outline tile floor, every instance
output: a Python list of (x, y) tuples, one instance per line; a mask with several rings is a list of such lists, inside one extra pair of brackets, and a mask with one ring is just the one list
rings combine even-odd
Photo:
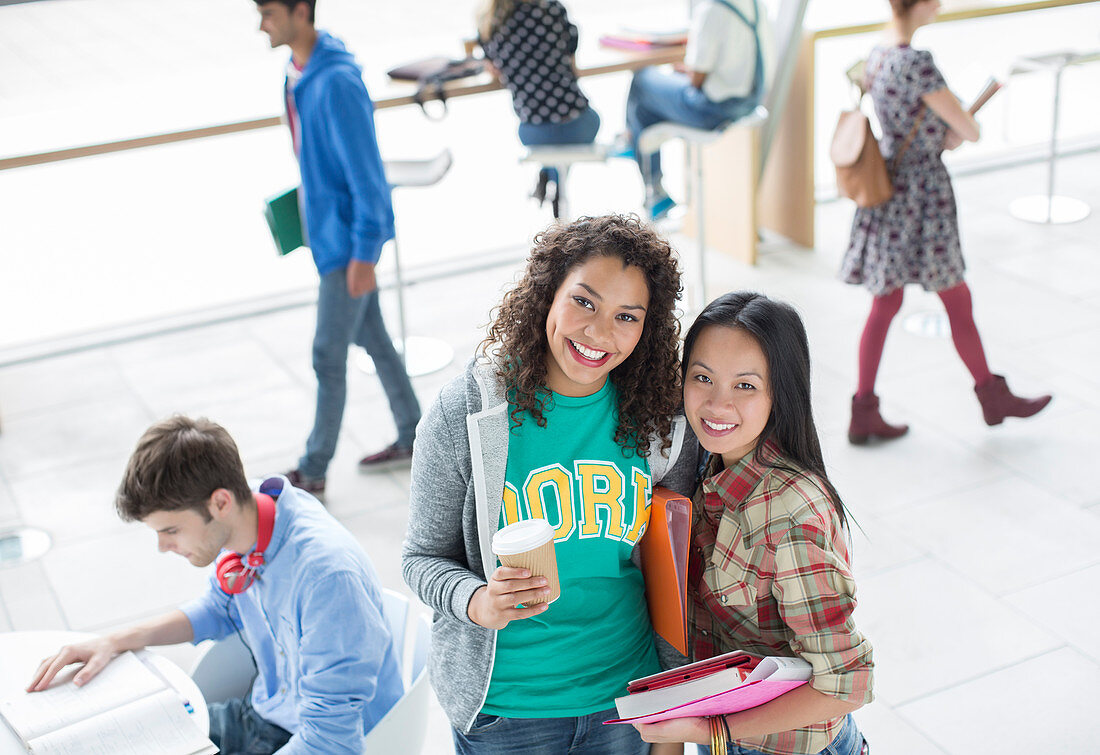
[[(1008, 216), (1006, 202), (1041, 185), (1042, 168), (1026, 167), (959, 179), (957, 189), (976, 314), (992, 366), (1024, 394), (1053, 390), (1056, 401), (1039, 417), (987, 429), (949, 339), (911, 334), (902, 325), (907, 318), (939, 310), (935, 297), (911, 289), (889, 341), (878, 387), (887, 417), (913, 426), (909, 436), (888, 445), (860, 449), (846, 443), (847, 404), (854, 380), (856, 338), (868, 303), (865, 293), (834, 280), (852, 208), (841, 202), (821, 206), (816, 251), (771, 242), (753, 269), (711, 254), (710, 295), (732, 288), (754, 288), (794, 302), (808, 321), (815, 363), (815, 404), (830, 472), (860, 527), (855, 534), (855, 567), (862, 597), (857, 620), (876, 646), (877, 700), (856, 715), (878, 752), (889, 755), (1098, 752), (1100, 684), (1100, 494), (1083, 473), (1100, 455), (1100, 233), (1100, 154), (1063, 160), (1060, 190), (1089, 200), (1095, 212), (1080, 224), (1057, 227), (1029, 226)], [(313, 311), (305, 308), (0, 369), (0, 527), (22, 524), (46, 529), (54, 546), (41, 560), (0, 571), (0, 630), (51, 628), (102, 631), (167, 609), (203, 587), (205, 575), (175, 556), (158, 554), (150, 531), (118, 521), (111, 508), (112, 493), (132, 444), (150, 422), (173, 411), (210, 415), (235, 434), (251, 475), (283, 470), (294, 464), (311, 417), (313, 386), (308, 356)], [(364, 544), (387, 586), (404, 591), (398, 555), (407, 513), (408, 472), (358, 475), (357, 456), (389, 441), (393, 430), (377, 381), (352, 368), (346, 423), (329, 482), (329, 507)], [(496, 270), (413, 286), (408, 292), (411, 332), (444, 337), (460, 355), (445, 371), (414, 381), (424, 404), (456, 373), (479, 340), (488, 312), (516, 271), (504, 265)], [(444, 753), (451, 749), (445, 717), (433, 706), (427, 752)], [(176, 646), (166, 653), (186, 667), (193, 649)], [(436, 302), (448, 301), (444, 318)]]

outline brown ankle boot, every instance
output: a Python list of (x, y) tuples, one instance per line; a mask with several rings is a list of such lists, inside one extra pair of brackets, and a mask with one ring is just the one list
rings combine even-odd
[(1047, 406), (1052, 399), (1051, 394), (1032, 399), (1019, 397), (1013, 394), (1008, 387), (1005, 378), (994, 374), (993, 379), (979, 386), (975, 386), (975, 392), (982, 407), (985, 423), (991, 426), (1001, 424), (1006, 417), (1017, 417), (1024, 418), (1032, 416)]
[(853, 395), (851, 420), (848, 436), (850, 443), (857, 445), (863, 445), (875, 438), (886, 440), (897, 438), (908, 432), (908, 425), (890, 425), (882, 417), (879, 411), (879, 399), (875, 394), (862, 397)]

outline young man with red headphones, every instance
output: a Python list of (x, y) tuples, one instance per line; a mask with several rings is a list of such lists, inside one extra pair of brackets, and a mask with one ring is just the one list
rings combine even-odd
[(210, 705), (210, 737), (223, 753), (361, 753), (363, 737), (404, 693), (398, 663), (382, 607), (381, 585), (367, 556), (355, 539), (309, 494), (295, 488), (282, 476), (266, 478), (255, 492), (249, 488), (236, 445), (225, 429), (208, 420), (177, 416), (153, 425), (139, 440), (117, 494), (116, 509), (125, 521), (141, 521), (157, 533), (159, 550), (178, 553), (200, 568), (216, 562), (207, 593), (177, 610), (110, 635), (66, 647), (43, 662), (27, 690), (44, 690), (61, 668), (80, 661), (85, 663), (74, 681), (85, 684), (119, 653), (148, 646), (218, 639), (238, 632), (253, 654), (258, 673), (249, 696)]

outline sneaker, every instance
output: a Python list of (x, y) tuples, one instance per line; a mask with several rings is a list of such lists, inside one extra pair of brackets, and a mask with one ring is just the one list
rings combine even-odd
[(672, 209), (676, 207), (675, 201), (666, 194), (656, 198), (650, 205), (649, 209), (651, 221), (656, 222), (667, 217)]
[(291, 484), (295, 487), (311, 494), (319, 499), (323, 498), (325, 490), (325, 478), (315, 478), (303, 476), (297, 468), (286, 473), (286, 477)]
[(358, 465), (361, 472), (370, 472), (387, 470), (393, 468), (410, 466), (413, 450), (411, 446), (402, 446), (395, 442), (379, 452), (366, 456), (359, 461)]

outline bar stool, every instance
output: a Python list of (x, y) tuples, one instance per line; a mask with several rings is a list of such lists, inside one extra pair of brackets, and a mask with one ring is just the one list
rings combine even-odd
[(661, 122), (644, 129), (638, 137), (638, 150), (643, 157), (642, 164), (648, 166), (648, 156), (657, 152), (662, 144), (673, 139), (682, 139), (685, 143), (688, 183), (686, 189), (690, 201), (695, 205), (696, 215), (698, 250), (697, 270), (694, 299), (696, 311), (700, 311), (706, 305), (705, 240), (705, 221), (703, 183), (703, 147), (719, 140), (728, 128), (758, 128), (767, 121), (768, 112), (764, 106), (757, 106), (754, 110), (741, 118), (715, 130), (700, 129), (672, 122)]
[[(407, 374), (411, 377), (423, 376), (444, 369), (453, 359), (454, 353), (453, 348), (440, 338), (407, 335), (404, 299), (404, 287), (397, 235), (393, 241), (393, 251), (399, 319), (399, 340), (395, 345), (402, 358)], [(383, 161), (387, 180), (393, 188), (418, 187), (435, 185), (447, 174), (454, 160), (449, 149), (444, 149), (433, 158), (421, 160), (393, 160)], [(369, 355), (363, 350), (355, 360), (360, 370), (373, 374), (375, 367)]]
[(1077, 222), (1087, 217), (1091, 210), (1086, 203), (1076, 198), (1054, 194), (1060, 102), (1061, 75), (1067, 67), (1093, 61), (1100, 60), (1100, 52), (1081, 54), (1070, 52), (1058, 52), (1050, 54), (1026, 57), (1017, 60), (1010, 71), (1010, 76), (1022, 73), (1048, 71), (1054, 74), (1053, 114), (1048, 161), (1047, 194), (1026, 196), (1012, 201), (1009, 207), (1010, 214), (1018, 219), (1029, 222), (1045, 224), (1061, 224)]
[(559, 177), (557, 184), (557, 205), (554, 209), (554, 219), (569, 218), (567, 195), (565, 188), (570, 168), (574, 163), (589, 162), (597, 162), (602, 163), (607, 161), (610, 145), (594, 142), (585, 144), (544, 145), (530, 146), (520, 160), (520, 162), (534, 162), (546, 168), (556, 169)]

